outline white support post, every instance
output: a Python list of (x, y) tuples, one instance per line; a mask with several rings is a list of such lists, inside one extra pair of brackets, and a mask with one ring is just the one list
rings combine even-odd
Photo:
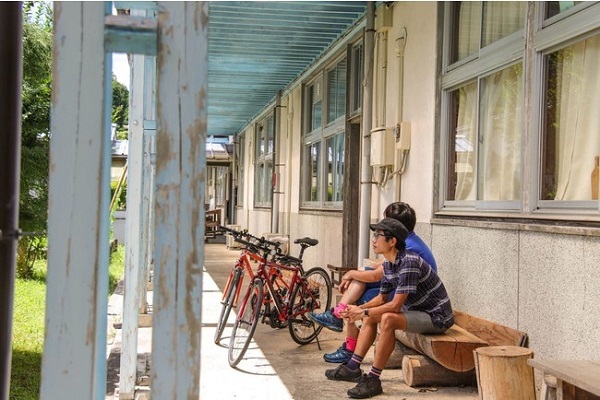
[(48, 236), (49, 240), (45, 340), (42, 367), (41, 400), (74, 397), (88, 399), (104, 399), (106, 390), (106, 330), (108, 286), (110, 154), (111, 56), (105, 53), (104, 40), (105, 2), (54, 2), (54, 53), (51, 122), (49, 206)]
[(198, 399), (200, 391), (200, 361), (202, 274), (204, 251), (205, 142), (207, 118), (208, 36), (208, 2), (159, 2), (157, 73), (157, 116), (155, 196), (155, 271), (151, 381), (152, 399)]
[(143, 119), (144, 99), (142, 95), (144, 87), (144, 55), (133, 55), (131, 108), (129, 117), (130, 125), (128, 164), (127, 202), (127, 230), (124, 290), (122, 324), (122, 342), (120, 364), (119, 397), (123, 399), (133, 399), (135, 394), (135, 387), (137, 375), (138, 312), (142, 301), (140, 287), (143, 283), (141, 277), (142, 263), (141, 247), (145, 242), (144, 237), (142, 197), (143, 189), (144, 150)]

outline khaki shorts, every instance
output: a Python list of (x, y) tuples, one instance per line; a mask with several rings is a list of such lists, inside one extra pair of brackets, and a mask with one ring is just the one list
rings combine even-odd
[(405, 311), (403, 313), (405, 317), (407, 325), (406, 332), (417, 333), (425, 333), (434, 334), (443, 333), (448, 329), (444, 328), (438, 328), (432, 323), (431, 318), (427, 313), (419, 311)]

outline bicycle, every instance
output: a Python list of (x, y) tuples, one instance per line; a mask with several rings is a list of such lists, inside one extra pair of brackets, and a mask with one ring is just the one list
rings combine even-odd
[[(298, 258), (277, 252), (271, 259), (259, 265), (255, 275), (249, 285), (238, 311), (238, 314), (229, 343), (228, 360), (231, 367), (235, 367), (241, 360), (245, 354), (261, 317), (263, 323), (268, 323), (274, 328), (279, 328), (287, 324), (292, 340), (301, 345), (308, 344), (316, 338), (318, 344), (318, 335), (324, 327), (315, 325), (305, 314), (312, 311), (323, 312), (330, 307), (332, 294), (330, 277), (322, 267), (315, 267), (305, 272), (302, 265), (302, 259), (305, 249), (319, 243), (316, 239), (304, 238), (293, 241), (302, 247)], [(285, 271), (289, 276), (289, 285), (282, 277)]]
[(245, 231), (237, 231), (220, 225), (219, 229), (233, 236), (234, 240), (244, 246), (239, 257), (231, 270), (223, 292), (221, 302), (222, 306), (215, 332), (214, 343), (219, 344), (232, 308), (237, 306), (245, 274), (248, 274), (251, 280), (255, 277), (251, 264), (251, 261), (259, 262), (259, 265), (266, 262), (266, 257), (274, 248), (276, 253), (279, 246), (276, 242), (269, 242), (263, 239), (254, 236)]

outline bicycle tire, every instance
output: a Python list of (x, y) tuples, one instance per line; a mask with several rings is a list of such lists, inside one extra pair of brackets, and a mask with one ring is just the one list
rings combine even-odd
[(259, 279), (254, 279), (250, 284), (246, 293), (243, 301), (238, 311), (238, 315), (231, 335), (228, 352), (228, 359), (230, 367), (234, 367), (240, 362), (248, 348), (258, 323), (261, 314), (263, 295), (263, 282)]
[(219, 344), (220, 341), (228, 320), (231, 310), (233, 306), (237, 290), (240, 283), (240, 279), (243, 273), (242, 269), (236, 267), (232, 272), (233, 272), (231, 281), (227, 289), (227, 292), (222, 303), (221, 313), (217, 322), (214, 339), (214, 344)]
[[(322, 326), (316, 324), (308, 318), (307, 313), (310, 312), (322, 313), (329, 309), (331, 302), (332, 293), (331, 286), (331, 281), (326, 271), (320, 267), (314, 267), (305, 273), (302, 278), (307, 284), (298, 284), (294, 289), (291, 299), (291, 313), (288, 326), (291, 337), (297, 343), (301, 345), (308, 344), (316, 338), (323, 328)], [(310, 293), (306, 291), (310, 289)]]

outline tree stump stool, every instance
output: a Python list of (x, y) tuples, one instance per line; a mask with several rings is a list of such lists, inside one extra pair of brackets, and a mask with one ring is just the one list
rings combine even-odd
[(536, 400), (533, 369), (526, 361), (534, 356), (532, 350), (516, 346), (491, 346), (478, 348), (474, 352), (477, 380), (480, 400), (503, 400), (507, 399)]

